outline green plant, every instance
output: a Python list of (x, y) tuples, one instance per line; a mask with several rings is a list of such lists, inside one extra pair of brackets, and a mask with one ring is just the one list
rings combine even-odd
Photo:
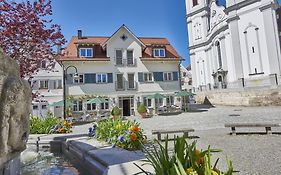
[(134, 121), (124, 121), (120, 119), (115, 120), (113, 119), (108, 119), (98, 123), (98, 126), (96, 130), (96, 138), (99, 140), (103, 140), (108, 142), (109, 143), (122, 148), (130, 150), (136, 150), (141, 149), (143, 144), (145, 143), (146, 139), (144, 138), (143, 131), (139, 126), (139, 124)]
[(142, 113), (146, 113), (147, 111), (147, 109), (144, 104), (140, 104), (137, 109), (137, 111), (141, 114)]
[[(196, 141), (189, 145), (184, 137), (179, 137), (175, 138), (174, 145), (174, 149), (172, 153), (169, 153), (168, 148), (168, 138), (167, 136), (163, 146), (159, 141), (156, 141), (156, 145), (153, 145), (153, 150), (148, 150), (144, 147), (144, 151), (146, 154), (146, 164), (149, 164), (153, 166), (156, 175), (221, 175), (224, 173), (219, 170), (216, 167), (218, 160), (216, 162), (212, 168), (211, 161), (211, 154), (216, 152), (220, 152), (220, 150), (210, 149), (210, 147), (204, 151), (200, 151), (196, 149)], [(232, 175), (233, 172), (232, 163), (231, 161), (227, 160), (228, 162), (229, 170), (223, 175)]]
[(47, 117), (42, 119), (35, 116), (31, 116), (30, 119), (30, 133), (33, 134), (43, 134), (60, 133), (67, 133), (71, 132), (71, 130), (72, 124), (66, 121), (62, 121), (59, 119), (53, 116), (49, 115), (47, 115)]
[(121, 111), (119, 107), (117, 106), (116, 106), (112, 109), (111, 114), (114, 116), (120, 116), (121, 115)]

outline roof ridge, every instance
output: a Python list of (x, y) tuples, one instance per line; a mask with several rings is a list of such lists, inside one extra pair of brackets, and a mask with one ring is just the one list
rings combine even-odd
[(137, 38), (150, 39), (164, 39), (169, 40), (165, 37), (139, 37)]
[[(83, 36), (81, 37), (94, 38), (109, 38), (109, 36)], [(74, 37), (78, 38), (78, 36), (71, 36)]]

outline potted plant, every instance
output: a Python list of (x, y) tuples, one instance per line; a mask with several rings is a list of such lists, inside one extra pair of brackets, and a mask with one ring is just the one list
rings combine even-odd
[(139, 114), (140, 114), (142, 118), (145, 118), (147, 113), (147, 109), (144, 104), (140, 104), (137, 109)]
[(114, 119), (118, 119), (120, 116), (121, 115), (121, 111), (119, 107), (117, 106), (116, 106), (112, 109), (111, 113)]

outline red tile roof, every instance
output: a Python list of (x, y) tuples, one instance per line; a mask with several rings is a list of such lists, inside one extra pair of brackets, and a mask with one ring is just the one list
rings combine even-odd
[[(106, 61), (110, 59), (106, 56), (106, 51), (104, 50), (103, 49), (101, 45), (106, 42), (109, 38), (110, 37), (92, 37), (94, 36), (87, 37), (83, 37), (79, 39), (77, 38), (79, 37), (76, 36), (72, 37), (65, 50), (63, 55), (57, 58), (60, 61)], [(173, 47), (166, 38), (155, 38), (143, 37), (139, 37), (139, 40), (143, 42), (146, 46), (143, 51), (142, 56), (143, 56), (141, 59), (146, 61), (151, 60), (159, 60), (163, 61), (167, 60), (171, 61), (172, 60), (182, 60), (182, 59)], [(90, 58), (79, 58), (78, 55), (77, 51), (77, 47), (78, 43), (80, 45), (85, 45), (86, 48), (88, 44), (89, 45), (94, 45), (94, 58), (88, 59)], [(153, 54), (152, 49), (155, 47), (165, 47), (166, 51), (166, 57), (164, 58), (157, 58), (153, 57)]]

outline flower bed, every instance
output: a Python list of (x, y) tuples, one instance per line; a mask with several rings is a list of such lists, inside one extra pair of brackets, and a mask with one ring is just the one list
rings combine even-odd
[(52, 116), (47, 116), (46, 118), (42, 119), (35, 116), (32, 116), (30, 119), (30, 134), (56, 134), (69, 133), (71, 132), (72, 124), (71, 122), (64, 121)]
[(107, 119), (103, 121), (102, 121), (97, 124), (94, 124), (93, 127), (89, 128), (89, 136), (95, 136), (97, 140), (100, 140), (105, 141), (116, 146), (129, 150), (137, 150), (141, 149), (143, 144), (146, 143), (146, 138), (143, 133), (143, 129), (140, 128), (138, 123), (131, 121), (124, 121), (120, 119), (115, 120), (113, 119)]
[[(196, 148), (196, 142), (191, 143), (193, 144), (188, 144), (184, 137), (176, 137), (174, 144), (174, 148), (171, 153), (168, 149), (168, 141), (167, 137), (163, 146), (158, 140), (157, 145), (153, 145), (153, 149), (151, 150), (144, 149), (147, 158), (146, 162), (151, 165), (154, 169), (156, 175), (232, 175), (233, 172), (232, 163), (231, 161), (227, 160), (228, 165), (228, 169), (225, 173), (220, 170), (216, 167), (219, 159), (218, 158), (213, 166), (211, 160), (211, 154), (217, 152), (221, 152), (221, 150), (210, 149), (210, 147), (206, 150), (201, 150), (201, 151)], [(139, 167), (143, 172), (147, 173), (140, 167)]]

